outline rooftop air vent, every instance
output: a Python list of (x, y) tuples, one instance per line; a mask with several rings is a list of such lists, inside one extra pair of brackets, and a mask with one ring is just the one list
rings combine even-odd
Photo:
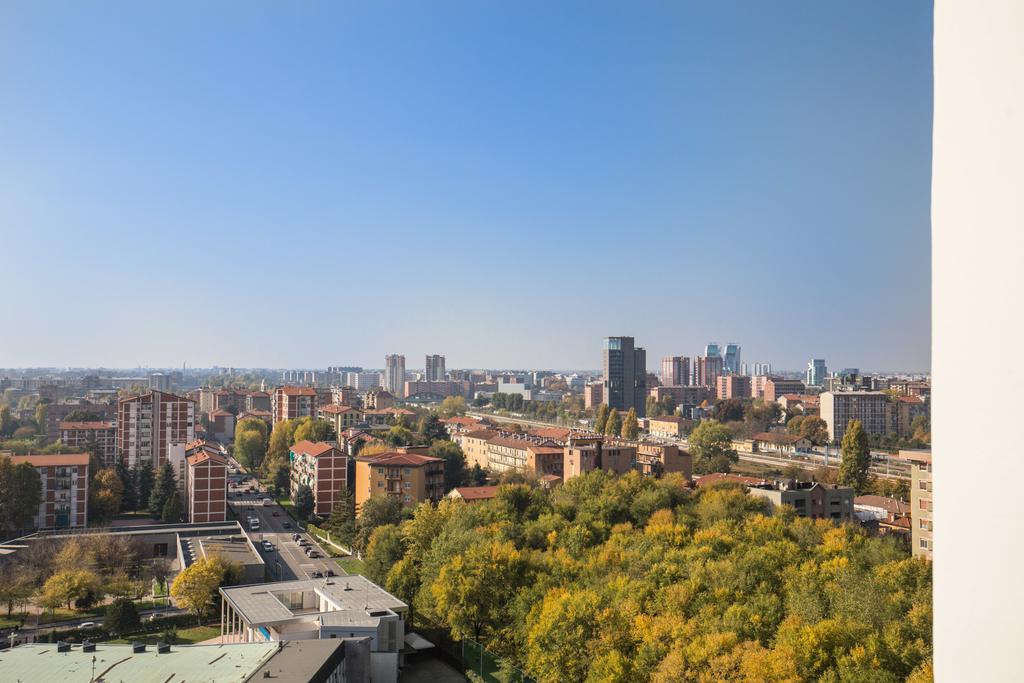
[(82, 652), (95, 652), (96, 648), (96, 644), (88, 640), (84, 640), (82, 644)]
[(158, 642), (156, 648), (157, 646), (157, 654), (166, 654), (170, 652), (171, 647), (169, 643)]
[(64, 641), (57, 641), (57, 652), (60, 653), (69, 652), (71, 648), (71, 644)]
[(132, 650), (133, 654), (144, 653), (146, 648), (145, 644), (133, 640), (132, 645)]

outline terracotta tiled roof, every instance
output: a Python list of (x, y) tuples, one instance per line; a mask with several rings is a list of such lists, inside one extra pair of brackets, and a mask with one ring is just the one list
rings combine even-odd
[(393, 452), (387, 452), (366, 456), (360, 456), (355, 459), (361, 462), (365, 462), (382, 465), (419, 466), (435, 462), (439, 463), (444, 461), (439, 458), (417, 454), (399, 452), (395, 451)]
[(458, 496), (465, 500), (485, 500), (494, 498), (499, 487), (497, 486), (478, 486), (474, 487), (456, 487), (451, 493), (458, 493)]
[(485, 429), (480, 429), (464, 433), (462, 437), (468, 438), (472, 438), (486, 440), (492, 439), (498, 436), (498, 432), (493, 430)]
[(288, 396), (316, 396), (316, 391), (312, 388), (289, 386), (285, 386), (280, 389), (281, 392)]
[(753, 435), (752, 439), (756, 441), (764, 441), (777, 444), (783, 444), (792, 445), (804, 439), (798, 435), (791, 435), (778, 432), (760, 432)]
[(474, 426), (479, 424), (483, 421), (475, 417), (464, 416), (457, 416), (441, 421), (447, 424), (451, 424), (469, 426)]
[(208, 460), (220, 465), (228, 465), (227, 461), (219, 455), (204, 450), (196, 454), (187, 457), (186, 460), (190, 465), (195, 466), (200, 464)]
[(35, 467), (89, 465), (89, 453), (78, 453), (76, 454), (51, 455), (45, 454), (33, 454), (8, 456), (13, 464), (28, 463)]
[(329, 414), (341, 414), (355, 411), (356, 409), (350, 406), (335, 404), (330, 404), (320, 408), (320, 411)]
[(307, 455), (313, 457), (319, 457), (326, 454), (331, 451), (337, 449), (329, 443), (323, 442), (312, 442), (307, 440), (303, 440), (294, 444), (291, 449), (292, 453)]
[(530, 434), (539, 437), (560, 440), (567, 440), (572, 432), (572, 429), (559, 427), (543, 427), (530, 430)]
[(895, 515), (899, 515), (910, 514), (910, 504), (892, 498), (874, 495), (857, 496), (854, 500), (854, 506), (859, 505), (884, 509), (889, 513)]

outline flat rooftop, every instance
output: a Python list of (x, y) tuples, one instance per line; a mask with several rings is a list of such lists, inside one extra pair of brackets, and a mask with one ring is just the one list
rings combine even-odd
[(342, 612), (352, 612), (353, 619), (370, 617), (369, 613), (375, 611), (390, 610), (401, 613), (409, 609), (406, 604), (361, 575), (346, 576), (234, 586), (220, 589), (221, 594), (249, 624), (264, 624), (288, 621), (317, 614), (307, 609), (289, 609), (277, 598), (278, 594), (305, 592), (316, 592), (340, 606), (339, 610), (327, 612), (340, 618)]
[[(129, 681), (136, 683), (165, 683), (172, 677), (175, 683), (206, 682), (243, 682), (268, 662), (278, 649), (278, 643), (255, 643), (211, 645), (173, 646), (168, 654), (158, 654), (154, 645), (148, 645), (144, 653), (133, 654), (131, 644), (97, 644), (95, 652), (83, 652), (81, 645), (73, 646), (68, 653), (58, 653), (56, 644), (42, 644), (32, 643), (0, 651), (0, 670), (5, 681), (60, 681), (64, 683), (89, 683), (94, 680)], [(92, 667), (95, 655), (95, 675)]]
[(263, 560), (255, 550), (251, 548), (244, 534), (240, 533), (235, 535), (208, 537), (200, 537), (196, 539), (200, 552), (204, 557), (219, 556), (228, 561), (237, 562), (243, 565), (264, 564)]

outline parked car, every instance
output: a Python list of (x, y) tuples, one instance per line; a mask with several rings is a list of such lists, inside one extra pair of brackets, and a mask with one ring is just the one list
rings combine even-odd
[(310, 575), (311, 578), (323, 578), (323, 573), (319, 571), (313, 571)]
[(309, 558), (314, 559), (319, 558), (321, 557), (320, 553), (315, 550), (311, 548), (310, 548), (308, 553), (307, 554)]
[(271, 513), (273, 517), (279, 517), (280, 515), (278, 511), (275, 510)]
[(292, 535), (292, 539), (293, 541), (297, 541), (300, 539), (300, 535), (297, 533), (293, 533)]
[(268, 540), (264, 540), (260, 543), (265, 551), (270, 552), (274, 550), (272, 543)]
[(284, 522), (283, 525), (282, 525), (284, 529), (290, 529), (292, 528), (290, 523), (286, 522)]
[(326, 572), (326, 576), (329, 577), (335, 577), (336, 573), (331, 569), (327, 569)]
[(100, 627), (102, 624), (102, 622), (87, 621), (82, 623), (78, 627), (79, 630), (83, 630), (88, 629)]

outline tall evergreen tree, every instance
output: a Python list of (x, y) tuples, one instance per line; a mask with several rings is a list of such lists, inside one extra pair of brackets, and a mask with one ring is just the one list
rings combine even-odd
[(118, 462), (115, 466), (116, 471), (121, 480), (123, 487), (122, 501), (121, 508), (126, 511), (133, 511), (137, 510), (139, 506), (138, 499), (138, 493), (137, 470), (128, 468), (123, 462)]
[(870, 457), (870, 449), (867, 435), (860, 420), (851, 420), (843, 437), (841, 444), (842, 461), (839, 469), (838, 482), (842, 485), (853, 487), (857, 493), (865, 491), (869, 481)]
[(336, 540), (347, 545), (351, 544), (355, 536), (356, 530), (354, 497), (349, 489), (345, 488), (342, 492), (342, 497), (335, 501), (329, 517), (323, 526), (332, 533)]
[(132, 468), (134, 472), (133, 476), (136, 483), (137, 498), (136, 503), (136, 510), (148, 509), (154, 484), (155, 475), (152, 467), (147, 463), (139, 462)]
[(166, 461), (158, 473), (149, 500), (149, 511), (156, 517), (162, 516), (166, 504), (176, 490), (176, 481), (172, 465)]
[(609, 413), (608, 405), (603, 403), (597, 407), (595, 422), (595, 431), (599, 433), (604, 433)]
[(184, 508), (180, 491), (174, 490), (167, 500), (162, 510), (161, 522), (170, 524), (180, 522), (183, 516)]

